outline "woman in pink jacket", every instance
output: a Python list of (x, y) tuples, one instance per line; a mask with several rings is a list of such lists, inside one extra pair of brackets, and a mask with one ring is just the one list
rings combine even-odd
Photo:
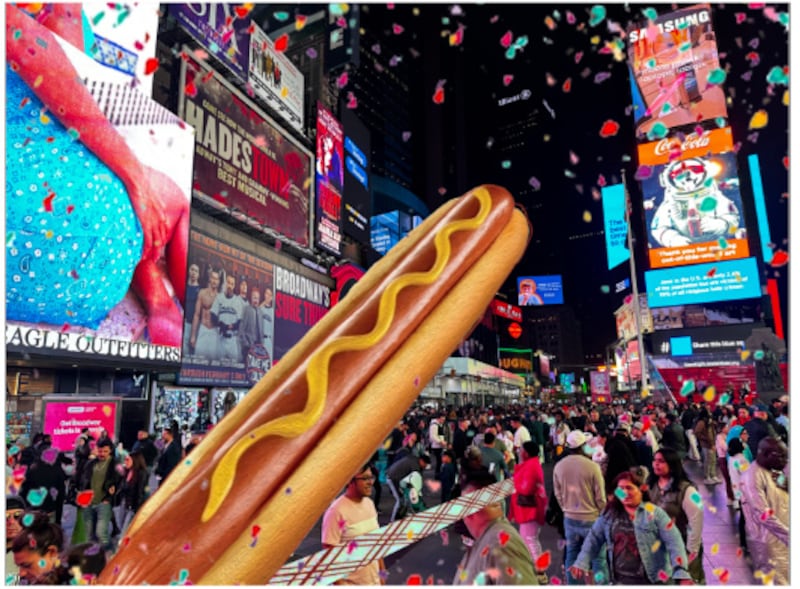
[(543, 469), (539, 460), (539, 448), (537, 443), (533, 441), (526, 441), (522, 446), (520, 451), (521, 463), (516, 466), (513, 477), (514, 481), (515, 492), (510, 499), (509, 519), (519, 525), (520, 534), (528, 548), (535, 562), (542, 553), (542, 549), (539, 539), (539, 532), (545, 521), (545, 514), (547, 503), (547, 497), (544, 481)]

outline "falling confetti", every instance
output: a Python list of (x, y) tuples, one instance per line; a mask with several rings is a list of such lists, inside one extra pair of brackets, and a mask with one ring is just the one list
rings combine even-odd
[(646, 180), (652, 176), (653, 170), (650, 166), (644, 165), (640, 165), (637, 169), (635, 173), (634, 178), (639, 181)]
[(713, 402), (716, 396), (716, 391), (714, 386), (708, 386), (704, 392), (703, 395), (704, 400), (709, 403)]
[(620, 125), (615, 121), (609, 119), (605, 121), (600, 131), (600, 136), (604, 138), (616, 135), (620, 129)]
[(718, 543), (716, 543), (711, 546), (710, 552), (712, 555), (716, 555), (719, 552), (720, 546)]
[(146, 59), (145, 65), (145, 69), (144, 71), (145, 75), (150, 75), (154, 73), (158, 68), (160, 64), (158, 58), (154, 57)]
[(773, 256), (768, 263), (774, 268), (785, 266), (789, 260), (789, 255), (786, 251), (779, 249), (773, 251)]
[(274, 47), (275, 51), (281, 53), (285, 52), (288, 46), (288, 41), (289, 39), (288, 34), (283, 34), (275, 40)]
[(88, 491), (83, 491), (79, 493), (76, 497), (76, 504), (80, 507), (86, 507), (91, 504), (93, 496), (93, 491), (87, 490)]
[(605, 294), (609, 294), (611, 289), (609, 285), (601, 285), (600, 290)]
[(441, 79), (437, 84), (433, 97), (433, 102), (436, 104), (440, 104), (444, 103), (445, 99), (445, 92), (444, 87), (445, 81)]
[(596, 5), (591, 8), (589, 24), (593, 27), (601, 23), (606, 17), (606, 10), (605, 6), (601, 5)]
[(535, 567), (537, 571), (545, 571), (549, 569), (551, 562), (551, 554), (549, 550), (538, 556), (535, 562)]
[(760, 129), (766, 127), (768, 123), (768, 113), (762, 109), (754, 113), (748, 125), (748, 129)]
[(592, 215), (590, 211), (586, 210), (583, 213), (582, 218), (585, 223), (591, 223), (592, 219)]
[(651, 547), (651, 552), (654, 553), (658, 552), (661, 546), (661, 542), (660, 540), (656, 540)]

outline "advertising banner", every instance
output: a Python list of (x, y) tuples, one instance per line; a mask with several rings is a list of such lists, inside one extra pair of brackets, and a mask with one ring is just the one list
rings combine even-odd
[[(636, 328), (636, 322), (633, 296), (629, 294), (624, 303), (615, 313), (617, 337), (622, 340), (627, 340), (638, 336)], [(639, 294), (640, 327), (643, 333), (652, 333), (654, 329), (652, 315), (648, 307), (646, 294)]]
[(317, 146), (316, 169), (317, 198), (316, 217), (316, 246), (337, 255), (341, 255), (342, 195), (344, 183), (343, 130), (341, 123), (319, 102), (317, 112)]
[(64, 452), (71, 452), (74, 448), (76, 439), (84, 428), (88, 428), (91, 435), (97, 440), (102, 429), (106, 430), (111, 439), (118, 439), (117, 422), (119, 406), (117, 401), (49, 401), (45, 402), (43, 432), (52, 436), (52, 447)]
[(533, 367), (533, 358), (531, 349), (517, 349), (500, 347), (499, 352), (500, 368), (518, 374), (530, 374), (534, 372)]
[(590, 388), (592, 396), (592, 402), (597, 403), (609, 403), (611, 399), (610, 388), (610, 376), (608, 372), (592, 371), (590, 373)]
[(284, 53), (276, 51), (270, 38), (257, 26), (253, 24), (250, 42), (249, 72), (248, 81), (256, 95), (261, 98), (288, 123), (299, 132), (303, 133), (304, 111), (304, 79), (302, 74)]
[(525, 276), (517, 278), (518, 292), (518, 304), (522, 306), (533, 306), (555, 304), (564, 304), (563, 293), (562, 279), (561, 275), (552, 275), (548, 276)]
[(331, 288), (302, 275), (280, 267), (276, 265), (275, 272), (275, 337), (274, 351), (276, 359), (283, 357), (305, 334), (308, 330), (322, 318), (330, 307), (331, 301)]
[(521, 308), (506, 302), (498, 299), (494, 299), (491, 304), (491, 309), (495, 315), (509, 319), (513, 321), (522, 322), (522, 313)]
[(343, 109), (342, 120), (345, 135), (344, 140), (345, 168), (342, 222), (342, 229), (344, 233), (362, 244), (370, 244), (370, 219), (372, 215), (372, 195), (369, 175), (370, 167), (371, 141), (369, 129), (358, 118), (351, 109)]
[(702, 305), (683, 305), (658, 308), (652, 312), (654, 329), (657, 331), (684, 328), (721, 326), (741, 324), (753, 324), (761, 321), (761, 315), (762, 311), (760, 302), (736, 301), (732, 302), (721, 302)]
[[(6, 346), (16, 351), (71, 356), (78, 354), (171, 363), (179, 363), (184, 311), (174, 300), (183, 300), (194, 133), (180, 119), (133, 86), (128, 74), (103, 66), (26, 15), (11, 14), (29, 21), (37, 31), (37, 43), (9, 44), (8, 59), (17, 60), (16, 51), (62, 49), (67, 58), (59, 67), (59, 80), (81, 118), (65, 110), (58, 99), (44, 104), (16, 72), (7, 70), (7, 103), (15, 106), (6, 110), (6, 261)], [(93, 126), (84, 129), (83, 121), (92, 118)], [(45, 68), (37, 75), (48, 76), (53, 72)], [(25, 72), (30, 80), (38, 72)]]
[(719, 301), (735, 300), (761, 297), (761, 291), (758, 268), (754, 257), (739, 260), (649, 271), (645, 272), (645, 279), (648, 301), (651, 308)]
[(194, 195), (211, 205), (228, 211), (235, 218), (253, 223), (258, 227), (268, 227), (302, 247), (309, 247), (309, 205), (312, 201), (311, 171), (311, 154), (216, 73), (201, 66), (190, 58), (183, 61), (182, 82), (179, 112), (196, 131), (194, 170)]
[(637, 107), (634, 111), (637, 138), (641, 141), (654, 140), (664, 128), (670, 129), (697, 124), (703, 121), (728, 117), (723, 89), (716, 80), (720, 66), (715, 34), (712, 26), (710, 4), (699, 4), (659, 15), (655, 20), (630, 26), (627, 31), (629, 43), (628, 55), (634, 101)]
[(270, 369), (274, 361), (275, 316), (274, 264), (192, 228), (190, 235), (189, 266), (189, 283), (187, 287), (187, 310), (182, 364), (179, 376), (180, 385), (197, 384), (207, 386), (253, 385)]
[(626, 207), (625, 188), (623, 184), (601, 187), (605, 237), (608, 268), (610, 270), (630, 259), (630, 252), (627, 247), (627, 239), (628, 225), (626, 217)]
[(731, 325), (712, 329), (702, 328), (673, 330), (668, 332), (662, 331), (654, 334), (651, 341), (654, 353), (663, 355), (684, 356), (699, 353), (712, 353), (725, 352), (738, 353), (747, 348), (746, 341), (751, 335), (753, 331), (753, 325)]
[(653, 166), (652, 176), (642, 181), (645, 215), (648, 231), (649, 260), (651, 269), (742, 258), (749, 256), (746, 224), (742, 211), (742, 203), (736, 164), (736, 154), (731, 151), (726, 153), (698, 156)]
[(168, 13), (204, 47), (243, 81), (248, 81), (248, 72), (251, 19), (246, 15), (241, 19), (236, 12), (237, 5), (232, 3), (202, 3), (192, 3), (168, 4)]

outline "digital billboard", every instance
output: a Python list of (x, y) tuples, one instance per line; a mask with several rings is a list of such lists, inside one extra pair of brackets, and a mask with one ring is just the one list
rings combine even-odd
[(645, 272), (645, 279), (648, 300), (650, 308), (667, 307), (709, 302), (756, 298), (761, 296), (758, 267), (755, 258), (746, 259), (655, 270)]
[(628, 60), (635, 106), (634, 112), (636, 135), (639, 141), (653, 140), (662, 134), (664, 128), (670, 129), (728, 117), (723, 89), (717, 80), (721, 71), (715, 35), (711, 19), (711, 7), (707, 4), (698, 4), (659, 15), (652, 21), (634, 24), (628, 27)]
[(653, 323), (654, 329), (658, 331), (682, 328), (722, 326), (741, 324), (751, 324), (761, 321), (762, 310), (760, 301), (739, 301), (734, 301), (664, 307), (658, 308), (652, 312)]
[[(683, 141), (667, 139), (639, 147), (640, 165), (650, 166), (651, 172), (648, 177), (641, 180), (648, 233), (649, 259), (651, 269), (748, 257), (749, 253), (746, 224), (743, 214), (736, 160), (730, 127), (685, 137)], [(680, 156), (671, 159), (669, 154), (679, 152)]]
[(373, 215), (370, 220), (371, 232), (371, 246), (378, 252), (383, 255), (387, 252), (412, 230), (415, 227), (421, 223), (422, 219), (418, 216), (413, 216), (396, 210), (377, 215)]
[[(617, 336), (621, 340), (625, 341), (638, 336), (634, 303), (635, 300), (632, 295), (628, 295), (623, 304), (615, 313)], [(654, 329), (652, 315), (649, 309), (646, 295), (640, 293), (639, 298), (639, 327), (642, 333), (652, 333)]]
[(187, 289), (194, 301), (187, 304), (187, 334), (179, 378), (181, 385), (202, 384), (206, 386), (252, 386), (328, 311), (331, 300), (331, 288), (270, 260), (260, 257), (233, 245), (226, 240), (192, 228), (190, 236), (189, 265), (189, 279), (192, 283)]
[(76, 439), (84, 428), (88, 428), (90, 433), (95, 439), (99, 439), (100, 432), (105, 429), (111, 439), (118, 439), (119, 402), (115, 400), (95, 401), (72, 400), (68, 401), (45, 400), (43, 432), (52, 436), (52, 447), (64, 452), (71, 452), (74, 448)]
[(370, 219), (372, 215), (372, 195), (370, 177), (371, 139), (369, 129), (358, 118), (351, 109), (343, 109), (342, 116), (342, 121), (344, 128), (344, 144), (345, 168), (342, 220), (342, 231), (363, 245), (370, 243)]
[(319, 102), (317, 112), (317, 139), (316, 175), (317, 195), (316, 218), (316, 246), (337, 255), (341, 255), (342, 196), (344, 181), (343, 130), (342, 124)]
[(237, 5), (230, 3), (198, 2), (200, 3), (182, 3), (168, 4), (168, 13), (205, 48), (243, 81), (247, 81), (248, 77), (249, 51), (251, 20), (248, 13), (241, 17), (237, 13)]
[(607, 259), (607, 266), (609, 270), (630, 259), (630, 252), (627, 246), (628, 223), (626, 217), (627, 204), (624, 184), (614, 184), (616, 185), (605, 186), (601, 189)]
[[(24, 32), (18, 40), (7, 44), (8, 69), (6, 123), (6, 345), (9, 350), (74, 356), (83, 354), (166, 363), (179, 363), (184, 312), (176, 301), (183, 300), (194, 134), (180, 119), (144, 94), (131, 80), (130, 74), (101, 65), (25, 12), (8, 5), (8, 25)], [(43, 91), (41, 81), (55, 74), (59, 78)], [(27, 59), (31, 51), (42, 59)]]
[(179, 113), (196, 131), (193, 192), (194, 196), (207, 203), (259, 228), (269, 228), (302, 247), (310, 246), (309, 225), (309, 205), (313, 202), (312, 155), (270, 118), (252, 105), (248, 99), (215, 72), (187, 56), (183, 59)]
[(503, 369), (518, 374), (531, 374), (534, 372), (533, 367), (533, 351), (529, 349), (510, 348), (502, 347), (499, 350), (499, 366)]
[(561, 275), (550, 275), (546, 276), (525, 276), (517, 278), (518, 294), (518, 304), (521, 306), (534, 306), (556, 304), (564, 304), (563, 293), (562, 279)]
[(302, 133), (304, 117), (304, 79), (302, 74), (287, 56), (282, 52), (276, 51), (274, 44), (264, 31), (254, 24), (251, 28), (249, 68), (248, 81), (255, 94), (294, 128)]

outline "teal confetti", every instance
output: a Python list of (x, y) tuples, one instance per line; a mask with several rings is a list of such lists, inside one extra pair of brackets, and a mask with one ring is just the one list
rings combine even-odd
[(720, 396), (719, 403), (719, 404), (724, 405), (728, 403), (730, 399), (730, 395), (728, 393), (724, 393)]
[(702, 496), (698, 493), (700, 492), (694, 492), (691, 496), (690, 498), (696, 505), (701, 506), (702, 504)]
[(722, 128), (726, 126), (727, 125), (726, 121), (724, 117), (717, 117), (715, 120), (715, 124), (716, 124), (718, 128)]
[(692, 46), (691, 42), (685, 42), (679, 46), (679, 51), (680, 53), (684, 53), (690, 50)]
[(289, 13), (284, 11), (279, 11), (272, 14), (277, 21), (283, 22), (287, 21), (289, 17)]
[(101, 10), (92, 20), (92, 24), (96, 26), (98, 25), (98, 24), (103, 18), (105, 16), (105, 12)]
[(13, 33), (13, 38), (16, 40), (20, 39), (22, 36), (22, 30), (20, 29), (15, 29)]
[(29, 504), (35, 507), (40, 507), (43, 503), (46, 498), (47, 494), (47, 488), (41, 487), (37, 489), (33, 489), (27, 494), (26, 498)]
[(69, 128), (67, 131), (70, 136), (71, 136), (73, 140), (78, 140), (80, 136), (80, 132), (77, 130), (73, 128)]
[(564, 170), (564, 175), (569, 178), (572, 179), (573, 179), (576, 177), (575, 173), (570, 170)]
[(705, 197), (701, 202), (697, 208), (702, 212), (711, 212), (716, 208), (717, 204), (717, 200), (713, 197)]
[(179, 573), (179, 583), (184, 583), (189, 577), (189, 573), (188, 569), (181, 569)]
[(664, 138), (668, 132), (668, 128), (662, 122), (658, 121), (653, 126), (647, 133), (648, 139), (652, 140), (656, 140)]
[(778, 15), (778, 19), (781, 24), (787, 27), (789, 26), (789, 13), (787, 12), (780, 12)]
[(6, 247), (9, 248), (13, 248), (14, 246), (14, 242), (16, 237), (16, 233), (13, 231), (9, 231), (11, 232), (7, 232), (6, 241)]
[(686, 396), (690, 393), (695, 390), (695, 385), (694, 381), (690, 379), (685, 381), (682, 386), (680, 393), (681, 396)]
[(590, 14), (590, 18), (589, 22), (590, 26), (595, 26), (601, 23), (606, 17), (606, 10), (605, 6), (601, 5), (596, 5), (591, 8)]
[(29, 527), (34, 521), (34, 514), (32, 513), (28, 513), (23, 516), (22, 521), (23, 526)]
[(618, 487), (615, 491), (615, 495), (621, 500), (625, 500), (626, 495), (625, 491)]
[(447, 26), (448, 25), (450, 24), (450, 20), (449, 17), (445, 16), (441, 19), (443, 25)]
[(220, 47), (217, 43), (212, 41), (209, 45), (209, 48), (212, 53), (216, 53), (220, 51)]
[(605, 575), (601, 572), (597, 572), (594, 576), (594, 577), (596, 584), (604, 584), (605, 579)]
[(502, 168), (505, 169), (510, 169), (511, 167), (511, 161), (509, 160), (504, 160), (501, 164)]
[(342, 4), (335, 3), (331, 3), (329, 6), (329, 13), (333, 16), (343, 16), (344, 14)]
[(122, 22), (126, 19), (127, 19), (130, 14), (129, 10), (125, 9), (125, 10), (121, 12), (118, 16), (117, 21), (115, 26), (122, 24)]
[(654, 58), (652, 58), (646, 61), (645, 65), (646, 69), (651, 69), (657, 66), (657, 60)]
[(719, 247), (723, 250), (727, 249), (729, 245), (727, 241), (723, 238), (720, 238), (718, 242)]
[(775, 84), (788, 85), (788, 77), (784, 72), (783, 68), (778, 66), (774, 66), (769, 72), (766, 78), (767, 82), (771, 84)]
[(187, 466), (191, 466), (192, 462), (190, 461), (192, 460), (186, 459), (184, 463)]
[(647, 19), (653, 21), (657, 19), (658, 15), (657, 11), (653, 8), (647, 8), (642, 10), (642, 12)]
[(756, 361), (760, 361), (763, 360), (764, 356), (764, 351), (762, 350), (758, 350), (754, 352), (753, 357)]
[(720, 68), (716, 68), (709, 73), (707, 77), (708, 84), (720, 85), (726, 80), (726, 75), (725, 71)]
[(607, 285), (602, 285), (600, 288), (601, 292), (602, 292), (605, 294), (609, 294), (610, 292), (610, 287)]

